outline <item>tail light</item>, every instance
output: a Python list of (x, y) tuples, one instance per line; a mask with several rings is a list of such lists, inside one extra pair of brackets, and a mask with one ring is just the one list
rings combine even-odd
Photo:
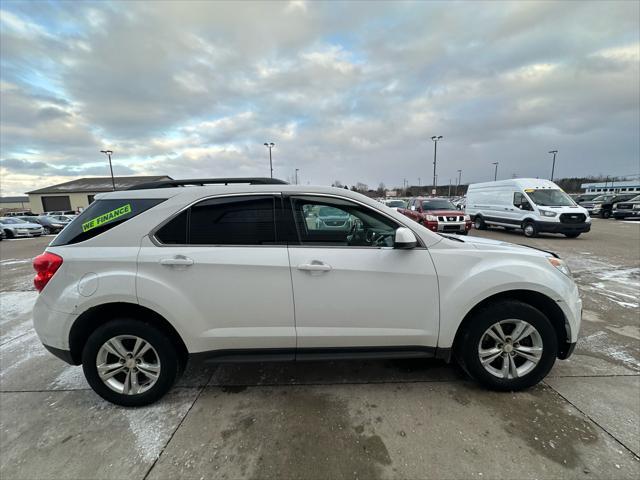
[(33, 266), (36, 272), (34, 279), (34, 286), (39, 292), (43, 290), (51, 278), (52, 278), (63, 262), (63, 258), (58, 255), (48, 252), (44, 252), (44, 253), (34, 258), (33, 262)]

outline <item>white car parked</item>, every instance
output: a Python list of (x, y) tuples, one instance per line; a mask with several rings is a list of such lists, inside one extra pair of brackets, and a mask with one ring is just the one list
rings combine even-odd
[[(41, 292), (34, 308), (35, 329), (46, 348), (71, 364), (82, 364), (88, 382), (97, 393), (113, 403), (132, 406), (152, 403), (170, 389), (190, 356), (209, 356), (225, 362), (241, 359), (307, 360), (352, 358), (427, 357), (458, 360), (472, 377), (493, 390), (518, 390), (536, 384), (548, 373), (557, 358), (566, 359), (575, 347), (581, 320), (581, 300), (566, 264), (553, 253), (496, 241), (440, 235), (375, 201), (345, 189), (288, 185), (272, 179), (224, 179), (215, 181), (169, 181), (132, 190), (103, 193), (34, 260), (36, 288)], [(318, 228), (304, 213), (324, 207), (339, 209), (351, 218), (350, 230)], [(187, 184), (201, 185), (187, 188), (172, 188)]]

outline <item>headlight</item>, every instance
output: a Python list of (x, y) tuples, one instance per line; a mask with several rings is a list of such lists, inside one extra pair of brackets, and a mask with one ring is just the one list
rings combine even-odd
[(467, 221), (471, 221), (470, 216), (471, 215), (464, 215), (464, 219), (465, 223)]
[(633, 209), (640, 209), (640, 204), (634, 204), (632, 208)]
[(601, 209), (601, 205), (594, 205), (593, 207), (593, 211), (599, 211)]
[(425, 217), (427, 221), (433, 222), (438, 220), (437, 217), (438, 216), (430, 215), (426, 215)]
[(539, 210), (542, 215), (548, 217), (554, 217), (558, 214), (555, 212), (541, 209)]
[(60, 228), (64, 226), (63, 224), (52, 224), (51, 226), (55, 228)]
[(564, 274), (572, 279), (572, 275), (570, 270), (566, 263), (562, 260), (558, 258), (554, 257), (547, 257), (548, 261), (552, 265)]

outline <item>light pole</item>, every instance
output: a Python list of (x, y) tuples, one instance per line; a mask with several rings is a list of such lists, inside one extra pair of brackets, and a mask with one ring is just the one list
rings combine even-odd
[(549, 154), (553, 154), (553, 161), (552, 166), (551, 179), (549, 180), (553, 181), (554, 175), (555, 165), (556, 159), (556, 155), (558, 152), (558, 150), (553, 150), (548, 152)]
[(270, 170), (270, 177), (273, 178), (273, 174), (272, 157), (272, 149), (275, 145), (273, 142), (267, 143), (265, 141), (264, 146), (267, 147), (269, 150)]
[(498, 180), (497, 179), (497, 174), (499, 162), (494, 162), (491, 164), (495, 165), (494, 177), (494, 181)]
[(113, 153), (113, 151), (109, 150), (101, 150), (100, 152), (106, 155), (107, 155), (109, 163), (111, 176), (113, 190), (115, 191), (116, 189), (114, 177), (113, 172), (111, 157)]
[[(436, 182), (436, 175), (437, 153), (437, 143), (444, 137), (442, 136), (432, 136), (431, 138), (434, 143), (434, 150), (433, 171), (433, 190), (437, 189)], [(436, 193), (432, 190), (432, 195)]]
[(299, 168), (296, 168), (295, 171), (295, 184), (298, 185), (298, 176)]
[(461, 177), (462, 171), (460, 168), (458, 171), (457, 169), (458, 175), (458, 181), (455, 194), (458, 195), (458, 191), (459, 187), (461, 184)]

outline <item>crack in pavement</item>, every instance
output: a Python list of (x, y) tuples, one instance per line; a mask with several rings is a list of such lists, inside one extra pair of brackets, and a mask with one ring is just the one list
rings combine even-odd
[(591, 416), (581, 409), (548, 383), (544, 381), (542, 383), (551, 390), (558, 396), (563, 400), (574, 408), (590, 421), (594, 424), (599, 428), (617, 443), (632, 455), (636, 460), (640, 460), (640, 457), (623, 442), (610, 432)]

